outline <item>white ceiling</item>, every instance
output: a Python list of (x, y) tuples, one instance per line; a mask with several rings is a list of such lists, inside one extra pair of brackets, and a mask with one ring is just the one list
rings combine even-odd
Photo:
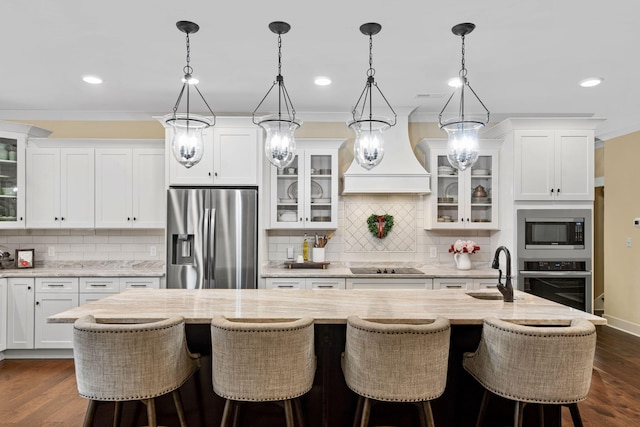
[[(349, 112), (364, 86), (368, 64), (368, 40), (358, 29), (363, 22), (380, 22), (383, 30), (373, 39), (373, 57), (377, 82), (394, 108), (418, 108), (416, 116), (434, 120), (452, 90), (445, 84), (460, 69), (460, 39), (449, 31), (459, 22), (474, 22), (477, 29), (466, 38), (466, 61), (470, 83), (492, 113), (493, 121), (508, 116), (594, 116), (608, 119), (596, 131), (596, 136), (606, 139), (640, 129), (639, 86), (635, 80), (639, 69), (637, 21), (640, 11), (638, 0), (544, 0), (518, 1), (508, 0), (406, 1), (352, 0), (312, 2), (295, 0), (215, 2), (210, 0), (110, 0), (102, 2), (82, 0), (3, 0), (2, 47), (2, 65), (0, 69), (0, 119), (145, 119), (170, 112), (179, 92), (185, 57), (185, 37), (174, 24), (181, 19), (199, 23), (201, 31), (191, 36), (191, 64), (200, 82), (200, 89), (216, 114), (250, 114), (277, 75), (277, 36), (268, 30), (268, 22), (282, 20), (293, 26), (283, 38), (283, 73), (288, 90), (301, 120), (349, 120)], [(605, 77), (603, 85), (589, 89), (578, 87), (578, 81), (591, 76)], [(105, 79), (101, 86), (86, 85), (80, 76), (93, 73)], [(326, 88), (312, 84), (316, 75), (329, 75), (334, 83)], [(193, 109), (204, 111), (192, 98)]]

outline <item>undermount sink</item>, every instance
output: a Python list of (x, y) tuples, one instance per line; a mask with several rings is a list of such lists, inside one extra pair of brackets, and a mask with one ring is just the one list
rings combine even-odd
[[(466, 294), (472, 297), (477, 299), (488, 300), (502, 300), (503, 298), (502, 294), (496, 291), (495, 292), (491, 291), (492, 292), (478, 291), (468, 291), (470, 292), (466, 292)], [(514, 296), (514, 300), (517, 299), (521, 299), (518, 297)]]

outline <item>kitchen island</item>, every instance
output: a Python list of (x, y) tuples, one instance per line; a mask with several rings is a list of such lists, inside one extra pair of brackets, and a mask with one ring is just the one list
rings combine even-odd
[[(212, 393), (209, 356), (211, 349), (209, 322), (213, 315), (223, 315), (232, 319), (255, 321), (291, 319), (306, 316), (314, 317), (316, 324), (316, 351), (318, 366), (313, 388), (304, 398), (303, 406), (307, 416), (307, 426), (351, 426), (357, 396), (346, 387), (340, 367), (340, 355), (344, 348), (346, 319), (350, 314), (376, 320), (419, 323), (440, 316), (450, 319), (452, 326), (449, 371), (445, 393), (432, 404), (437, 425), (460, 426), (474, 425), (483, 390), (461, 367), (462, 353), (475, 350), (480, 338), (482, 318), (492, 316), (522, 324), (539, 325), (567, 325), (571, 319), (578, 317), (587, 319), (595, 324), (606, 324), (605, 319), (517, 291), (515, 303), (506, 303), (498, 299), (487, 299), (498, 295), (495, 290), (473, 292), (484, 299), (471, 296), (462, 290), (262, 290), (188, 290), (164, 289), (160, 290), (131, 290), (51, 316), (48, 322), (69, 323), (86, 314), (92, 314), (101, 322), (144, 322), (180, 315), (186, 319), (188, 340), (191, 350), (203, 354), (203, 365), (197, 378), (184, 386), (183, 393), (200, 396), (184, 399), (190, 426), (213, 425), (221, 418), (223, 401)], [(412, 405), (382, 405), (373, 409), (372, 424), (393, 423), (397, 425), (411, 425), (414, 414)], [(512, 404), (496, 397), (490, 407), (486, 425), (506, 425), (512, 417)], [(280, 409), (265, 405), (251, 422), (255, 426), (277, 425)], [(546, 425), (559, 425), (559, 411), (547, 410)], [(170, 412), (159, 412), (159, 418), (165, 424), (175, 423)], [(98, 418), (110, 418), (109, 409), (102, 408)], [(171, 411), (171, 404), (157, 407)], [(131, 409), (127, 414), (131, 417), (139, 415)], [(256, 411), (247, 411), (247, 422), (251, 416)], [(536, 410), (530, 413), (535, 418)]]

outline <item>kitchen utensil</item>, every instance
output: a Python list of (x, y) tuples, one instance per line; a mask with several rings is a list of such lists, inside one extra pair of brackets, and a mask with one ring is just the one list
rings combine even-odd
[(483, 186), (482, 185), (478, 185), (474, 190), (472, 194), (472, 197), (487, 197), (487, 193)]

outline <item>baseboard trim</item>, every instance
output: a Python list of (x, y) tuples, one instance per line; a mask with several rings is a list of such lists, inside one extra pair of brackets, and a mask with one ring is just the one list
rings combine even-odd
[(73, 359), (73, 349), (8, 349), (3, 352), (6, 359)]
[(607, 321), (609, 326), (627, 333), (640, 337), (640, 326), (639, 324), (620, 319), (610, 315), (604, 314), (603, 316)]

